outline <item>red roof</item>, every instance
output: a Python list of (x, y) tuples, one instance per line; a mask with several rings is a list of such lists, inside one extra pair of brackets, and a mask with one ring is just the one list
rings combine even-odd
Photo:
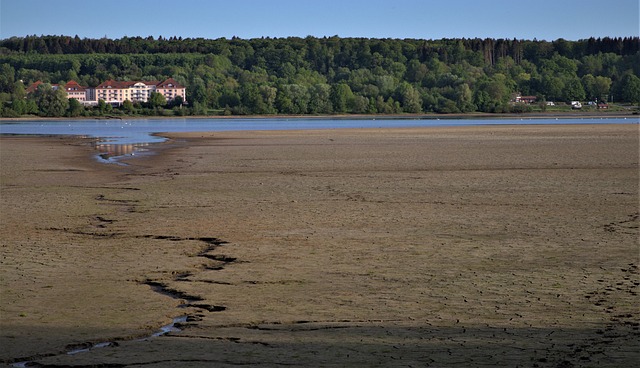
[[(80, 85), (76, 81), (72, 80), (65, 84), (65, 90), (68, 91), (73, 91), (84, 92), (87, 88)], [(33, 93), (37, 90), (39, 86), (43, 84), (43, 83), (40, 79), (32, 84), (26, 89), (26, 93)], [(59, 84), (51, 84), (51, 86), (55, 88), (59, 88)]]
[(40, 80), (39, 80), (35, 82), (25, 89), (27, 94), (32, 93), (34, 93), (43, 82)]
[(169, 78), (164, 81), (164, 82), (157, 84), (157, 87), (160, 88), (185, 88), (185, 87), (181, 85), (172, 78)]
[(66, 83), (65, 87), (66, 91), (73, 91), (84, 92), (86, 89), (87, 88), (80, 85), (76, 82), (72, 80), (67, 83)]

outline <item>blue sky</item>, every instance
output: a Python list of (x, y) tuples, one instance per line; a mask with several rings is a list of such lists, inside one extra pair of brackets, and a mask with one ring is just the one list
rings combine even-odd
[(495, 38), (553, 40), (560, 38), (574, 40), (597, 37), (639, 36), (639, 0), (440, 0), (223, 0), (109, 0), (105, 2), (81, 0), (0, 0), (0, 38), (31, 35), (77, 35), (83, 38), (118, 38), (129, 36), (229, 38), (236, 36), (241, 38), (305, 36), (328, 36), (382, 38), (419, 38), (423, 39), (491, 37)]

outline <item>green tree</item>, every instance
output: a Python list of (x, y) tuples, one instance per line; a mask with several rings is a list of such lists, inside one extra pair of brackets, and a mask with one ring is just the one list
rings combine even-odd
[(355, 114), (363, 114), (369, 112), (369, 100), (367, 97), (354, 95), (348, 103), (350, 111)]
[(181, 108), (183, 106), (184, 102), (184, 100), (182, 96), (177, 96), (170, 101), (170, 105), (173, 107)]
[(149, 105), (153, 108), (157, 108), (166, 106), (167, 102), (165, 97), (163, 94), (155, 92), (151, 92), (149, 99)]
[(199, 83), (195, 84), (192, 88), (188, 90), (189, 101), (192, 102), (207, 103), (208, 98), (207, 95), (206, 87), (205, 87), (203, 82), (201, 80)]
[(387, 101), (386, 102), (382, 96), (378, 96), (376, 99), (375, 104), (375, 109), (377, 113), (382, 114), (389, 114), (393, 113), (393, 108)]
[(550, 75), (543, 75), (540, 85), (541, 90), (548, 100), (554, 100), (563, 99), (563, 92), (565, 85), (561, 78)]
[(18, 116), (23, 115), (27, 113), (27, 101), (24, 99), (18, 99), (14, 98), (11, 104), (11, 108)]
[(628, 73), (624, 75), (619, 85), (618, 94), (619, 98), (623, 101), (634, 103), (640, 103), (640, 78), (633, 74)]
[(122, 106), (126, 113), (131, 114), (133, 113), (135, 109), (133, 103), (129, 100), (125, 100)]
[(350, 87), (345, 83), (340, 83), (332, 86), (331, 91), (330, 97), (333, 107), (333, 111), (337, 113), (347, 113), (348, 104), (349, 100), (353, 97), (353, 93)]
[(81, 115), (84, 111), (84, 107), (79, 101), (74, 98), (70, 98), (69, 101), (68, 106), (67, 115), (71, 117), (77, 117)]
[(592, 99), (597, 98), (597, 94), (595, 92), (595, 78), (594, 76), (590, 74), (586, 74), (581, 78), (581, 82), (585, 91), (587, 98)]
[(31, 99), (27, 99), (26, 104), (25, 110), (25, 114), (34, 114), (34, 115), (38, 114), (39, 110), (39, 109), (35, 100)]
[(261, 101), (262, 110), (260, 113), (268, 114), (272, 114), (276, 113), (275, 105), (275, 101), (277, 96), (277, 88), (267, 85), (263, 85), (258, 88)]
[(24, 85), (21, 81), (17, 81), (14, 83), (13, 94), (13, 98), (22, 100), (26, 98), (27, 97)]
[(101, 115), (111, 112), (113, 108), (111, 104), (107, 104), (103, 99), (99, 99), (98, 102), (98, 109)]
[(565, 82), (564, 87), (562, 91), (562, 99), (566, 101), (575, 101), (573, 100), (581, 101), (585, 99), (585, 92), (582, 84), (577, 76), (573, 76), (575, 77), (570, 78)]
[(508, 101), (512, 91), (509, 84), (506, 76), (497, 72), (493, 77), (485, 86), (485, 90), (489, 95), (492, 100), (498, 103), (504, 103)]
[(35, 98), (40, 111), (40, 115), (50, 117), (60, 117), (65, 115), (69, 105), (69, 101), (63, 88), (58, 88), (54, 89), (50, 84), (43, 84), (38, 87)]
[(460, 111), (465, 112), (469, 112), (474, 111), (476, 107), (473, 103), (473, 94), (468, 84), (464, 83), (455, 88), (455, 93), (456, 97), (455, 101)]
[(99, 99), (98, 102), (97, 106), (99, 111), (102, 113), (104, 113), (106, 109), (106, 103), (103, 99)]
[(479, 111), (488, 112), (490, 112), (492, 107), (492, 102), (490, 97), (488, 93), (484, 90), (477, 89), (474, 93), (473, 100)]
[(437, 112), (442, 113), (448, 114), (449, 113), (456, 113), (460, 112), (460, 111), (454, 101), (442, 96), (438, 99), (437, 110)]
[(410, 113), (418, 113), (422, 112), (422, 99), (418, 91), (416, 91), (409, 83), (405, 82), (399, 87), (399, 99), (401, 102), (404, 111)]
[(10, 64), (6, 63), (2, 63), (0, 66), (0, 92), (12, 93), (15, 85), (15, 70)]
[(294, 114), (295, 108), (293, 102), (286, 92), (279, 90), (276, 99), (276, 105), (278, 113), (285, 114)]
[(207, 112), (205, 106), (201, 103), (196, 101), (192, 103), (192, 114), (197, 116), (206, 115)]
[(595, 77), (595, 81), (592, 92), (594, 97), (600, 100), (605, 99), (609, 95), (611, 88), (612, 84), (612, 80), (610, 78), (602, 76)]
[(581, 81), (586, 94), (587, 98), (594, 99), (603, 100), (610, 92), (612, 81), (610, 78), (601, 76), (594, 77), (593, 75), (589, 74), (582, 77)]
[(427, 66), (421, 63), (416, 59), (412, 59), (409, 63), (406, 74), (407, 81), (414, 83), (421, 84), (423, 80), (428, 74), (428, 70)]
[(322, 83), (312, 85), (309, 89), (310, 98), (309, 103), (309, 112), (313, 114), (330, 114), (332, 111), (332, 104), (330, 99), (331, 95), (331, 86), (327, 84)]
[(310, 97), (308, 90), (304, 85), (296, 84), (287, 84), (280, 87), (278, 93), (280, 100), (279, 108), (280, 112), (284, 112), (290, 114), (307, 114)]

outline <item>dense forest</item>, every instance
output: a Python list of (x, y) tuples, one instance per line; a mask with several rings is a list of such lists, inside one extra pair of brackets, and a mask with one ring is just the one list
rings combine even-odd
[[(87, 116), (108, 113), (180, 115), (235, 114), (388, 114), (411, 113), (522, 112), (546, 108), (546, 100), (561, 104), (572, 101), (611, 101), (638, 104), (640, 100), (640, 41), (639, 37), (603, 38), (574, 41), (559, 39), (554, 41), (487, 39), (447, 39), (437, 40), (342, 38), (336, 36), (322, 38), (200, 39), (127, 37), (120, 39), (83, 39), (65, 36), (30, 36), (0, 40), (0, 115), (5, 116), (36, 114), (50, 116)], [(56, 97), (52, 91), (26, 96), (25, 87), (38, 80), (50, 83), (63, 83), (74, 80), (85, 86), (93, 87), (106, 80), (163, 80), (170, 77), (187, 87), (187, 104), (183, 106), (159, 106), (137, 105), (113, 110), (103, 104), (96, 108), (86, 108), (65, 100), (62, 90)], [(516, 93), (538, 97), (535, 106), (510, 103)]]

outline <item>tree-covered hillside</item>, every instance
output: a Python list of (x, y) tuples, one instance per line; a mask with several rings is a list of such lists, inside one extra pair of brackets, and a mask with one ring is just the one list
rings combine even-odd
[[(514, 94), (536, 96), (539, 103), (546, 101), (560, 102), (593, 100), (640, 103), (640, 41), (639, 37), (593, 39), (574, 41), (558, 40), (554, 41), (486, 39), (445, 39), (441, 40), (328, 38), (240, 39), (200, 39), (162, 38), (84, 39), (62, 36), (30, 36), (0, 40), (0, 107), (6, 115), (39, 111), (22, 110), (26, 86), (38, 80), (50, 83), (61, 83), (74, 80), (85, 86), (95, 86), (106, 80), (162, 80), (171, 77), (187, 87), (187, 107), (179, 110), (180, 114), (230, 113), (237, 114), (259, 114), (426, 113), (491, 112), (526, 111), (532, 107), (510, 104)], [(134, 106), (127, 112), (143, 111)]]

